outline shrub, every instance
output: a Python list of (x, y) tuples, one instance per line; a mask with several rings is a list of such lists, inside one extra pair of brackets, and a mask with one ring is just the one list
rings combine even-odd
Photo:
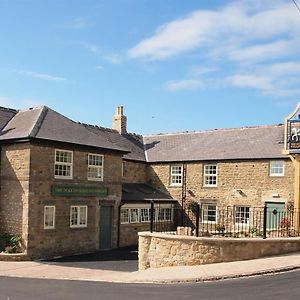
[(216, 231), (218, 231), (220, 233), (224, 234), (225, 229), (225, 225), (223, 224), (216, 224)]
[(20, 235), (14, 234), (2, 233), (4, 234), (0, 234), (0, 252), (4, 251), (7, 253), (14, 253), (21, 252), (22, 248), (22, 239)]
[(289, 218), (285, 217), (283, 217), (280, 221), (280, 228), (286, 229), (290, 229), (291, 227), (291, 222)]

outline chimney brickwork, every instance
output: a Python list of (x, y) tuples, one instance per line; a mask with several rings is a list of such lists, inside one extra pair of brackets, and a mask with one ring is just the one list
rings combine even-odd
[(113, 129), (117, 130), (120, 134), (124, 134), (127, 133), (127, 118), (124, 114), (124, 110), (123, 106), (118, 106), (116, 111), (116, 115), (113, 118)]

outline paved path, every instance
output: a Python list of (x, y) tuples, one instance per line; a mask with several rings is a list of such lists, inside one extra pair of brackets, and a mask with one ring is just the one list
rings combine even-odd
[(72, 280), (95, 281), (117, 282), (130, 283), (164, 283), (187, 282), (192, 282), (214, 280), (247, 276), (279, 272), (300, 268), (300, 251), (292, 254), (245, 261), (221, 263), (186, 267), (187, 266), (154, 269), (150, 269), (142, 271), (128, 272), (76, 267), (70, 266), (66, 266), (57, 262), (0, 262), (0, 276), (31, 278), (62, 279)]

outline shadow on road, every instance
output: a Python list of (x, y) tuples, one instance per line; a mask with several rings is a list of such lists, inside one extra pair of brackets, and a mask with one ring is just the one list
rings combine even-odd
[(69, 256), (45, 261), (43, 262), (48, 263), (71, 267), (109, 270), (114, 271), (133, 272), (138, 270), (138, 255), (137, 246), (132, 247), (120, 248), (111, 250), (99, 251), (94, 253), (79, 255)]

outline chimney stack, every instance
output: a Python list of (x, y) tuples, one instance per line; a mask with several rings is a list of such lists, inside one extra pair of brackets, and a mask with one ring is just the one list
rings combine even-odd
[(125, 115), (123, 113), (123, 106), (118, 106), (116, 111), (116, 115), (113, 118), (113, 129), (117, 130), (120, 134), (124, 134), (127, 133), (127, 119)]

